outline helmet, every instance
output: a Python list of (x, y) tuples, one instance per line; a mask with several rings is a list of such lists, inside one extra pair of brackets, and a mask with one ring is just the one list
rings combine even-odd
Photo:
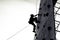
[(34, 15), (32, 14), (29, 16), (34, 17)]

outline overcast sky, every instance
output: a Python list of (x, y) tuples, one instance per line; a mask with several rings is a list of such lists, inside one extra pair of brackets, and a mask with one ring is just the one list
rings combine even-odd
[[(28, 20), (29, 20), (30, 14), (36, 14), (36, 9), (38, 11), (38, 8), (36, 8), (36, 4), (34, 0), (33, 1), (32, 0), (26, 0), (26, 1), (25, 0), (23, 1), (21, 0), (21, 1), (17, 1), (17, 0), (16, 1), (0, 1), (0, 40), (33, 40), (34, 39), (34, 33), (32, 31), (33, 30), (33, 26), (28, 24)], [(28, 27), (24, 30), (22, 31), (16, 35), (15, 36), (11, 37), (13, 35), (25, 27)], [(10, 37), (11, 37), (11, 38)], [(9, 38), (9, 39), (8, 38)]]
[[(33, 30), (33, 26), (28, 24), (28, 20), (29, 20), (30, 14), (37, 14), (38, 13), (38, 9), (39, 9), (39, 2), (40, 2), (40, 0), (0, 0), (0, 40), (7, 40), (7, 39), (9, 40), (33, 40), (34, 39), (34, 33), (32, 31)], [(25, 27), (28, 27), (25, 30), (22, 31), (16, 35), (12, 37), (11, 36), (13, 35)], [(59, 39), (58, 37), (60, 33), (57, 33), (58, 34), (57, 37)], [(36, 3), (38, 4), (36, 5)], [(36, 6), (38, 7), (36, 8)], [(58, 18), (58, 20), (60, 19)], [(10, 39), (8, 39), (9, 37)], [(10, 38), (11, 37), (11, 38)]]

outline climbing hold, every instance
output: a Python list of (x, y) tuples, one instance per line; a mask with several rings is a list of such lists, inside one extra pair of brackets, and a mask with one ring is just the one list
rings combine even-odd
[(37, 34), (34, 35), (37, 36)]
[(44, 40), (45, 40), (45, 38), (41, 39)]
[(39, 8), (40, 11), (42, 8)]
[(44, 18), (46, 15), (47, 14), (44, 14)]
[(38, 14), (38, 16), (42, 16), (42, 14)]
[(39, 26), (37, 26), (37, 29), (39, 29)]
[(42, 26), (45, 28), (45, 25)]
[(49, 39), (52, 40), (54, 39)]
[(49, 30), (53, 29), (49, 26), (48, 29)]
[(47, 8), (50, 8), (50, 5), (47, 5)]
[(50, 13), (46, 13), (46, 16), (50, 15), (48, 14)]
[(45, 13), (47, 14), (44, 14), (44, 17), (49, 15), (49, 13)]
[(35, 38), (38, 39), (38, 37)]

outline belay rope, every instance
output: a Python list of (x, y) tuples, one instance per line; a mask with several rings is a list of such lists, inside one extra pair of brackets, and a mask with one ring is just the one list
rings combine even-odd
[(18, 31), (7, 39), (8, 40), (12, 38), (17, 35), (17, 34), (21, 32), (28, 27), (28, 25)]

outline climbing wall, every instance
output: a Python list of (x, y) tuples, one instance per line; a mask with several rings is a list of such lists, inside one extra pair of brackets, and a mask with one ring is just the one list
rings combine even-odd
[(42, 15), (38, 15), (38, 19), (40, 22), (41, 23), (37, 23), (36, 33), (35, 36), (35, 40), (56, 40), (55, 25), (54, 16), (54, 11), (53, 4), (52, 0), (41, 0), (39, 10), (39, 14), (40, 14)]

